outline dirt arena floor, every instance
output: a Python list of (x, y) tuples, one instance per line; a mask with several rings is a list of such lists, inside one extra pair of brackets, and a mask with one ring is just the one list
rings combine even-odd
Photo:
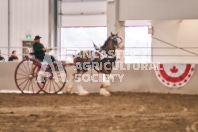
[(88, 96), (81, 97), (76, 95), (38, 95), (34, 96), (32, 95), (10, 94), (0, 94), (0, 132), (19, 132), (17, 131), (26, 132), (77, 132), (81, 131), (86, 132), (193, 132), (198, 131), (198, 96), (180, 95), (167, 95), (143, 93), (115, 93), (110, 97), (103, 97), (96, 94), (92, 94)]

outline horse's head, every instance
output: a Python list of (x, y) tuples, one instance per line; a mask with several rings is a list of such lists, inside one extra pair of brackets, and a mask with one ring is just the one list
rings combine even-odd
[[(116, 48), (120, 48), (120, 44), (122, 43), (122, 38), (118, 36), (118, 33), (116, 34), (111, 33), (110, 39), (111, 39), (113, 43)], [(120, 43), (119, 41), (120, 39)]]
[[(122, 42), (122, 38), (118, 36), (118, 33), (116, 34), (111, 33), (111, 37), (110, 35), (109, 37), (105, 42), (105, 44), (100, 48), (103, 50), (115, 50), (117, 48), (121, 48), (119, 47)], [(117, 41), (121, 40), (120, 41), (120, 42)]]

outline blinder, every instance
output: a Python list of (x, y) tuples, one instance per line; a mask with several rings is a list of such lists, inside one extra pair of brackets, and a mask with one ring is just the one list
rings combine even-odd
[(113, 42), (117, 48), (119, 47), (117, 38), (120, 38), (118, 36), (115, 36), (111, 37), (111, 38)]

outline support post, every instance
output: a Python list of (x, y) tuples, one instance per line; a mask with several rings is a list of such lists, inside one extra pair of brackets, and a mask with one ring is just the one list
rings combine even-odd
[(11, 17), (10, 10), (10, 0), (8, 0), (8, 57), (9, 59), (10, 51), (10, 33), (11, 29), (10, 24), (10, 17), (11, 19), (10, 15)]
[[(120, 33), (117, 35), (122, 38), (123, 42), (120, 46), (120, 47), (124, 47), (125, 43), (125, 21), (119, 21), (119, 0), (115, 0), (107, 2), (107, 32), (109, 37), (111, 34), (111, 32), (115, 34), (118, 33)], [(122, 63), (124, 60), (124, 55), (123, 57), (124, 51), (122, 48), (120, 52), (120, 48), (118, 53), (122, 54), (121, 55), (120, 58), (118, 58)]]

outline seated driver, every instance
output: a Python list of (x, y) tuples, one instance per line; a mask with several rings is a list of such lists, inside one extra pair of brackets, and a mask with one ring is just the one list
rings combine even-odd
[(47, 55), (44, 53), (48, 50), (53, 50), (51, 48), (49, 49), (45, 48), (40, 42), (41, 37), (39, 36), (35, 36), (35, 40), (34, 38), (35, 43), (33, 45), (33, 49), (36, 60), (37, 59), (42, 62), (43, 60), (47, 61), (48, 64), (50, 64), (55, 61), (56, 61), (54, 57), (52, 56)]

